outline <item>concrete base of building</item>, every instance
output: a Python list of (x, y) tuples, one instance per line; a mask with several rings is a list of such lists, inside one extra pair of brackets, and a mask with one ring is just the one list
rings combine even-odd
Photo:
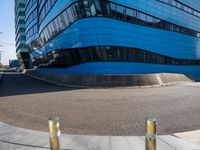
[(0, 81), (3, 77), (3, 70), (0, 70)]
[(40, 72), (33, 70), (29, 70), (25, 72), (28, 75), (38, 79), (54, 83), (61, 85), (73, 86), (90, 87), (113, 87), (134, 86), (163, 86), (172, 84), (180, 82), (194, 82), (193, 78), (190, 76), (185, 75), (181, 74), (162, 73), (160, 74), (147, 74), (127, 75), (74, 75), (70, 74), (52, 73)]

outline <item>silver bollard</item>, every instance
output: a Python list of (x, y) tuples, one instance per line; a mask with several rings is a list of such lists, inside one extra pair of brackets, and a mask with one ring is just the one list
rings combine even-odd
[(60, 118), (58, 117), (50, 117), (48, 121), (49, 121), (49, 125), (50, 139), (50, 144), (51, 150), (60, 150), (60, 135), (61, 133), (59, 128), (59, 124)]
[(156, 129), (157, 125), (157, 120), (154, 118), (147, 118), (145, 122), (145, 133), (146, 131), (145, 140), (145, 150), (156, 150), (156, 137), (157, 133)]

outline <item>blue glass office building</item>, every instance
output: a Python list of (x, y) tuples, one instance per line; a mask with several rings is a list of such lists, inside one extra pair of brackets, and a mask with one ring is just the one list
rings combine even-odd
[(26, 43), (30, 50), (31, 61), (32, 67), (38, 68), (39, 71), (72, 74), (94, 74), (103, 75), (112, 74), (116, 75), (120, 74), (137, 74), (160, 73), (180, 73), (192, 75), (198, 79), (200, 72), (200, 0), (77, 0), (26, 0), (25, 8), (26, 22)]
[(15, 31), (16, 37), (15, 35), (16, 47), (16, 54), (19, 61), (20, 66), (22, 69), (27, 68), (29, 68), (29, 51), (25, 43), (26, 43), (25, 28), (26, 30), (25, 21), (25, 0), (15, 0), (15, 5), (14, 9), (15, 15)]

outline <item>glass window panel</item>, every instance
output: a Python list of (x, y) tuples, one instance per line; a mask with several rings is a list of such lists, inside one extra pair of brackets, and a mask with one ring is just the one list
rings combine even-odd
[(53, 6), (54, 2), (53, 0), (49, 0), (50, 6), (51, 8)]
[(181, 8), (181, 5), (178, 1), (177, 3), (177, 7), (180, 8)]
[(52, 38), (52, 31), (50, 25), (50, 24), (46, 27), (49, 33), (50, 38)]
[(97, 13), (98, 16), (102, 16), (102, 12), (101, 8), (100, 3), (101, 0), (94, 0), (95, 6)]
[(86, 14), (87, 17), (91, 16), (90, 6), (89, 5), (88, 0), (84, 0), (83, 2)]
[(154, 20), (152, 16), (147, 15), (146, 17), (146, 21), (149, 23), (153, 23)]
[(64, 21), (67, 27), (69, 24), (69, 20), (68, 16), (67, 11), (64, 11), (62, 14)]
[(139, 12), (138, 15), (138, 19), (143, 20), (141, 21), (146, 21), (146, 15), (143, 13)]
[(146, 15), (144, 13), (138, 12), (138, 17), (137, 15), (138, 21), (138, 23), (142, 25), (145, 25), (146, 23)]
[(47, 42), (48, 41), (48, 37), (46, 32), (46, 28), (43, 32), (44, 34), (44, 41)]
[(158, 23), (162, 20), (155, 18), (154, 18), (154, 22), (157, 23)]
[(74, 17), (71, 11), (71, 8), (69, 8), (68, 7), (67, 12), (69, 18), (69, 22), (72, 23), (74, 22)]
[(194, 15), (197, 16), (197, 11), (194, 11)]
[(180, 27), (179, 26), (175, 26), (175, 30), (176, 32), (180, 32)]
[(79, 1), (78, 5), (79, 3), (79, 8), (82, 19), (83, 18), (87, 17), (86, 16), (86, 12), (84, 7), (84, 3), (82, 1)]
[(183, 5), (183, 10), (186, 11), (188, 11), (188, 7), (184, 6)]
[(132, 9), (126, 8), (126, 20), (129, 22), (133, 22), (133, 10)]
[(50, 4), (49, 0), (47, 0), (46, 7), (46, 11), (47, 13), (50, 9)]
[(188, 12), (191, 13), (192, 13), (192, 9), (190, 8), (188, 8)]
[(48, 25), (45, 30), (47, 37), (47, 41), (49, 41), (51, 37), (50, 34), (50, 30), (49, 32)]
[(116, 8), (117, 12), (118, 12), (122, 14), (126, 13), (125, 12), (125, 7), (123, 7), (119, 5), (118, 4)]
[(61, 31), (64, 30), (65, 26), (62, 18), (60, 14), (57, 18), (58, 20), (59, 27)]
[(75, 20), (78, 20), (79, 19), (79, 15), (77, 11), (77, 9), (75, 5), (72, 5), (71, 9), (74, 16)]
[(55, 21), (52, 22), (53, 32), (53, 36), (56, 36), (57, 33)]
[(79, 7), (79, 3), (78, 2), (73, 5), (74, 7), (75, 13), (77, 14), (78, 18), (81, 18), (81, 13)]
[(123, 7), (119, 5), (117, 5), (116, 10), (117, 14), (117, 18), (123, 20), (125, 17), (125, 7)]
[(111, 13), (112, 14), (111, 17), (116, 18), (117, 18), (116, 11), (116, 4), (110, 3)]
[(172, 0), (172, 5), (175, 6), (177, 5), (177, 2), (174, 0)]
[(91, 14), (92, 16), (96, 16), (97, 14), (97, 13), (94, 3), (92, 3), (90, 8), (91, 10)]
[(55, 36), (53, 35), (54, 33), (54, 29), (52, 21), (49, 25), (50, 31), (52, 36)]
[(54, 22), (55, 31), (57, 35), (60, 31), (59, 30), (59, 25), (57, 19), (58, 18), (54, 19), (53, 24)]

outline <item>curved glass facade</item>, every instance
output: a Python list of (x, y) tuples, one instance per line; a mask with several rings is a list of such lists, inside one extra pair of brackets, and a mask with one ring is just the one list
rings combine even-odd
[[(200, 20), (199, 11), (200, 2), (193, 0), (185, 0), (181, 1), (175, 0), (125, 0), (127, 1), (119, 0), (68, 0), (64, 1), (60, 0), (27, 0), (26, 5), (26, 43), (30, 50), (31, 60), (34, 67), (38, 67), (59, 68), (63, 68), (67, 69), (71, 67), (78, 67), (85, 63), (90, 64), (90, 69), (86, 69), (81, 71), (82, 74), (89, 74), (96, 71), (90, 71), (91, 69), (98, 70), (103, 68), (112, 74), (121, 74), (148, 73), (147, 69), (144, 66), (149, 64), (161, 67), (152, 68), (149, 73), (166, 72), (185, 73), (183, 69), (174, 69), (174, 66), (181, 68), (191, 66), (191, 71), (187, 71), (187, 73), (196, 76), (200, 70)], [(126, 68), (128, 62), (129, 66), (126, 71), (118, 69), (119, 64)], [(113, 64), (109, 67), (105, 67), (107, 62)], [(167, 69), (162, 70), (163, 66), (167, 66)], [(96, 63), (101, 63), (102, 65), (96, 66)], [(99, 70), (95, 73), (102, 74)], [(106, 71), (102, 71), (104, 75)]]
[[(158, 18), (137, 10), (111, 2), (107, 1), (102, 1), (99, 3), (95, 3), (92, 1), (86, 0), (88, 1), (82, 1), (76, 2), (72, 4), (63, 11), (57, 16), (49, 22), (49, 24), (45, 27), (41, 33), (39, 38), (29, 44), (31, 50), (38, 49), (40, 48), (53, 39), (64, 30), (66, 29), (77, 20), (86, 18), (91, 17), (106, 17), (122, 21), (133, 24), (141, 25), (159, 29), (166, 30), (183, 34), (200, 38), (200, 32), (196, 31), (183, 27), (174, 24), (160, 19)], [(97, 9), (99, 6), (99, 10)], [(29, 35), (28, 33), (28, 37), (30, 37)], [(80, 9), (85, 8), (82, 10)], [(32, 33), (31, 36), (33, 35)]]

